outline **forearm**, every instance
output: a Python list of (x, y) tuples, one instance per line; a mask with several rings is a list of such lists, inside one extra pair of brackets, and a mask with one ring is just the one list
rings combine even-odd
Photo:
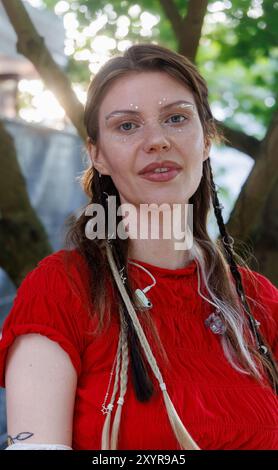
[(52, 444), (34, 443), (26, 444), (20, 443), (10, 444), (7, 448), (3, 449), (6, 450), (74, 450), (70, 447), (65, 445), (57, 444)]

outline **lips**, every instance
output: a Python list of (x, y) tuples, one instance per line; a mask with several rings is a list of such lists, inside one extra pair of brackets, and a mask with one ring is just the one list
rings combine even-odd
[(154, 173), (155, 169), (160, 168), (166, 168), (170, 170), (180, 170), (181, 168), (181, 166), (176, 163), (172, 161), (165, 161), (161, 162), (154, 162), (148, 165), (142, 169), (139, 173), (139, 175), (143, 175), (150, 174)]
[(179, 169), (175, 168), (173, 169), (168, 169), (167, 171), (163, 172), (153, 172), (155, 171), (145, 173), (141, 175), (140, 174), (140, 178), (153, 182), (161, 183), (162, 182), (167, 182), (172, 180), (182, 171)]

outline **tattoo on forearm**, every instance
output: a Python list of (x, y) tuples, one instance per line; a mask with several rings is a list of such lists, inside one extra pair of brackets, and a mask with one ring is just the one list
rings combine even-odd
[(22, 432), (17, 435), (18, 436), (13, 437), (9, 435), (7, 437), (8, 445), (14, 444), (16, 440), (17, 441), (22, 441), (27, 439), (33, 436), (34, 434), (30, 432)]

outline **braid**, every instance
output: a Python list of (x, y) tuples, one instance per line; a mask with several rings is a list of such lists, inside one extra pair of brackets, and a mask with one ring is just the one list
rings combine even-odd
[(208, 157), (207, 162), (209, 170), (211, 189), (212, 205), (213, 203), (214, 212), (221, 236), (221, 241), (224, 248), (224, 252), (234, 279), (236, 290), (247, 314), (250, 327), (256, 342), (258, 353), (263, 359), (263, 364), (267, 360), (275, 372), (276, 379), (270, 372), (268, 367), (267, 370), (269, 377), (273, 383), (273, 387), (277, 394), (278, 371), (276, 362), (270, 349), (270, 348), (265, 345), (267, 344), (265, 339), (258, 329), (259, 324), (255, 319), (251, 313), (249, 305), (246, 298), (242, 282), (242, 278), (235, 261), (232, 246), (234, 241), (227, 231), (224, 223), (221, 209), (223, 208), (219, 201), (213, 178), (212, 169), (210, 164), (210, 160)]
[[(153, 393), (154, 387), (147, 370), (139, 340), (125, 305), (118, 291), (118, 301), (121, 306), (123, 316), (127, 326), (127, 335), (130, 354), (132, 379), (136, 396), (139, 401), (144, 402), (149, 400)], [(130, 298), (132, 298), (132, 291), (129, 285), (128, 276), (126, 269), (126, 263), (119, 245), (122, 242), (118, 238), (114, 239), (109, 239), (109, 234), (107, 237), (109, 241), (117, 267), (118, 271), (125, 283), (126, 289)], [(102, 188), (102, 177), (98, 176), (97, 189), (99, 193), (99, 200), (105, 209), (106, 217), (106, 224), (108, 217), (106, 207), (107, 209), (108, 200)]]
[(117, 402), (118, 405), (114, 419), (111, 435), (111, 450), (116, 450), (118, 443), (118, 437), (121, 418), (122, 408), (124, 402), (124, 398), (127, 390), (128, 374), (129, 355), (128, 354), (128, 344), (126, 336), (126, 325), (122, 314), (120, 314), (121, 322), (122, 340), (121, 349), (122, 359), (121, 363), (120, 386), (120, 396)]
[[(128, 339), (132, 371), (132, 378), (137, 399), (142, 402), (148, 401), (152, 395), (154, 390), (153, 385), (147, 370), (139, 340), (132, 321), (128, 313), (125, 305), (118, 291), (118, 299), (122, 306), (123, 315), (127, 325), (128, 333)], [(121, 276), (124, 281), (126, 289), (130, 299), (132, 297), (130, 288), (126, 281), (127, 279), (127, 274), (125, 266), (123, 262), (120, 262), (121, 258), (120, 251), (117, 247), (116, 243), (110, 243), (118, 270), (121, 274)]]
[(121, 358), (121, 350), (123, 338), (122, 330), (119, 337), (117, 352), (116, 355), (116, 366), (114, 386), (112, 394), (109, 405), (107, 406), (106, 417), (103, 428), (102, 432), (101, 445), (101, 450), (110, 450), (110, 431), (111, 415), (114, 404), (115, 399), (118, 389), (119, 378), (119, 374)]
[(110, 242), (108, 242), (106, 246), (106, 251), (109, 264), (114, 278), (120, 293), (122, 297), (135, 328), (137, 334), (140, 341), (146, 357), (155, 377), (158, 381), (163, 394), (163, 397), (171, 427), (182, 449), (189, 450), (198, 450), (199, 448), (196, 442), (192, 438), (188, 432), (180, 418), (168, 393), (166, 385), (163, 380), (163, 378), (146, 336), (138, 319), (134, 307), (126, 290), (123, 280), (119, 274), (113, 255)]

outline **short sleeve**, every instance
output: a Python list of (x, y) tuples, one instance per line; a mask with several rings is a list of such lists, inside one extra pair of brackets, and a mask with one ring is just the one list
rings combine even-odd
[(278, 361), (278, 290), (274, 284), (265, 276), (255, 271), (252, 271), (252, 276), (250, 276), (246, 269), (241, 267), (242, 278), (246, 296), (253, 315), (260, 323), (260, 330), (271, 348)]
[(11, 310), (4, 322), (0, 344), (0, 386), (5, 387), (5, 366), (8, 350), (17, 336), (33, 333), (41, 334), (56, 342), (67, 352), (79, 376), (81, 369), (81, 358), (84, 345), (85, 330), (89, 317), (78, 294), (78, 289), (73, 289), (66, 268), (61, 259), (61, 254), (64, 249), (46, 257), (27, 275), (18, 289)]

